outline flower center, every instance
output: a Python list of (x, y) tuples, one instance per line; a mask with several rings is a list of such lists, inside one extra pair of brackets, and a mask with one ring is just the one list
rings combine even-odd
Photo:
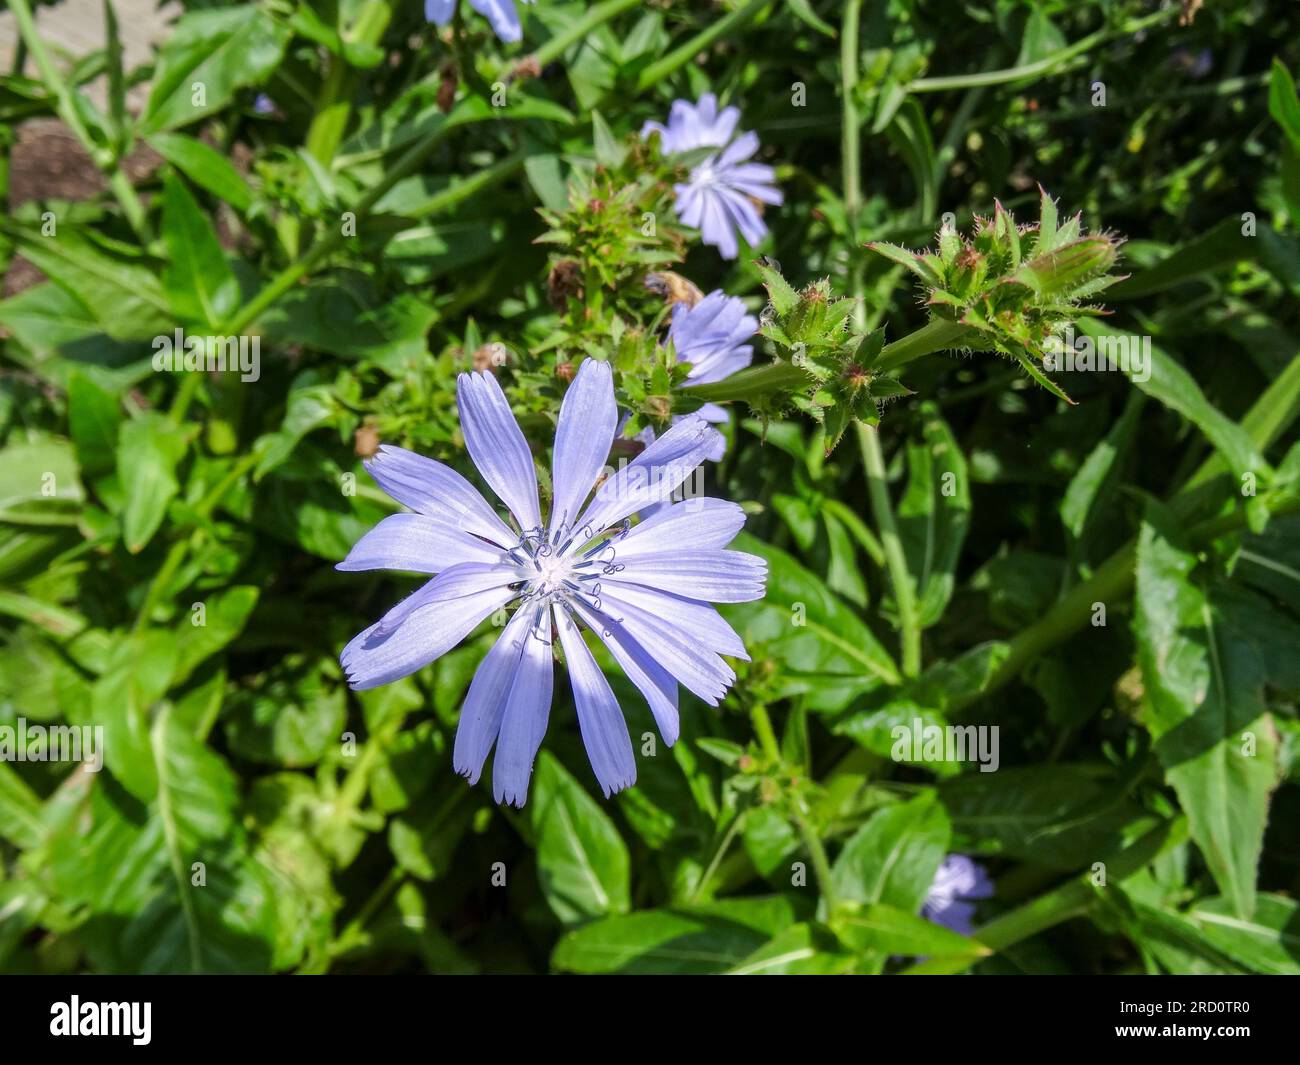
[(550, 596), (562, 590), (566, 582), (572, 578), (573, 570), (568, 560), (552, 548), (543, 547), (549, 552), (545, 555), (539, 554), (533, 558), (536, 575), (532, 580), (533, 587), (539, 594)]
[(714, 159), (710, 158), (697, 166), (692, 176), (691, 184), (709, 186), (716, 184), (719, 177), (714, 166)]
[(510, 554), (517, 565), (521, 579), (526, 582), (524, 594), (528, 597), (535, 597), (551, 600), (575, 591), (576, 578), (574, 560), (565, 556), (539, 529), (525, 533)]

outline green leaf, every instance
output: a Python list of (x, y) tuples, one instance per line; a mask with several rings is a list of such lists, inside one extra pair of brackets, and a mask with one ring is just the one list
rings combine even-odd
[(856, 964), (856, 959), (840, 949), (834, 937), (823, 926), (801, 923), (787, 928), (738, 964), (727, 971), (727, 975), (825, 975), (850, 972)]
[(148, 138), (148, 143), (172, 165), (192, 182), (225, 202), (241, 214), (247, 213), (254, 203), (253, 193), (245, 180), (226, 157), (202, 141), (180, 133), (157, 133)]
[(113, 469), (119, 428), (124, 417), (118, 399), (113, 393), (101, 387), (81, 371), (74, 370), (68, 380), (68, 409), (69, 429), (81, 468), (91, 477)]
[(178, 644), (175, 634), (168, 630), (141, 628), (114, 643), (109, 650), (102, 674), (94, 683), (88, 708), (68, 711), (72, 721), (81, 723), (77, 715), (88, 715), (85, 720), (103, 728), (103, 756), (106, 767), (119, 784), (143, 803), (156, 799), (158, 784), (150, 737), (151, 715), (168, 690), (175, 672)]
[(106, 61), (108, 69), (108, 90), (109, 118), (116, 150), (129, 149), (127, 128), (128, 124), (125, 96), (125, 83), (123, 67), (123, 53), (116, 14), (111, 0), (103, 0), (103, 13), (106, 31)]
[(1023, 351), (1018, 350), (1014, 354), (1015, 359), (1031, 378), (1058, 398), (1071, 405), (1076, 403), (1056, 383), (1046, 376), (1036, 363), (1035, 358)]
[(538, 760), (531, 801), (533, 830), (536, 836), (538, 874), (543, 893), (555, 914), (566, 925), (589, 918), (624, 913), (630, 908), (629, 887), (629, 859), (627, 848), (610, 818), (553, 755), (544, 750)]
[(193, 603), (202, 605), (202, 614), (192, 605), (185, 620), (181, 622), (183, 635), (178, 644), (179, 653), (173, 684), (182, 684), (201, 663), (224, 648), (241, 633), (259, 598), (260, 589), (250, 585), (239, 585), (223, 589), (206, 596), (196, 596)]
[(971, 938), (932, 922), (908, 910), (877, 903), (857, 912), (836, 916), (831, 922), (842, 943), (857, 952), (920, 957), (967, 957), (974, 959), (991, 953), (989, 949)]
[(145, 133), (174, 129), (196, 121), (225, 107), (239, 88), (264, 82), (280, 63), (291, 34), (287, 24), (271, 16), (264, 8), (252, 4), (217, 10), (190, 11), (182, 16), (159, 51), (152, 81), (152, 91), (140, 123)]
[(0, 232), (15, 242), (23, 256), (90, 311), (100, 328), (111, 337), (121, 340), (144, 339), (171, 332), (173, 324), (172, 315), (155, 270), (141, 259), (105, 250), (77, 231), (61, 226), (56, 236), (45, 237), (0, 219)]
[(1076, 541), (1081, 540), (1090, 521), (1103, 510), (1103, 506), (1113, 495), (1118, 478), (1119, 467), (1133, 443), (1144, 399), (1143, 392), (1133, 391), (1127, 400), (1122, 414), (1106, 435), (1091, 451), (1069, 483), (1059, 505), (1059, 510), (1064, 527)]
[(679, 974), (710, 974), (723, 972), (744, 961), (794, 921), (793, 907), (787, 899), (779, 897), (744, 898), (680, 909), (643, 910), (623, 916), (600, 919), (562, 936), (552, 955), (552, 966), (558, 970), (579, 973)]
[(902, 678), (891, 657), (864, 622), (819, 579), (783, 551), (743, 533), (731, 546), (766, 558), (769, 568), (767, 591), (762, 603), (735, 606), (728, 613), (756, 661), (764, 655), (784, 664), (789, 691), (817, 691), (817, 701), (828, 700), (838, 710), (846, 700), (835, 692), (859, 693), (881, 684), (898, 684)]
[(906, 268), (916, 275), (927, 286), (933, 288), (943, 288), (943, 280), (935, 270), (926, 261), (922, 253), (915, 253), (903, 247), (886, 242), (868, 242), (865, 247)]
[(898, 508), (899, 532), (910, 571), (916, 580), (922, 627), (931, 626), (942, 617), (955, 587), (955, 572), (970, 521), (971, 501), (966, 460), (956, 440), (934, 403), (922, 405), (922, 442), (909, 441), (907, 448), (909, 480)]
[(52, 884), (67, 903), (84, 907), (82, 937), (97, 968), (125, 973), (256, 972), (269, 969), (275, 936), (273, 887), (265, 870), (249, 856), (236, 814), (237, 782), (232, 771), (162, 708), (149, 732), (149, 750), (158, 784), (157, 796), (143, 808), (102, 775), (84, 774), (52, 799), (48, 871)]
[(13, 443), (0, 451), (0, 515), (9, 515), (11, 520), (21, 517), (25, 523), (40, 524), (40, 515), (67, 515), (69, 504), (80, 504), (85, 498), (74, 448), (65, 440), (46, 436), (37, 436), (32, 439)]
[(1300, 102), (1293, 79), (1280, 59), (1275, 57), (1273, 61), (1268, 102), (1269, 112), (1282, 129), (1293, 146), (1300, 150)]
[(1231, 609), (1225, 609), (1222, 592), (1197, 574), (1197, 556), (1178, 545), (1169, 516), (1150, 506), (1139, 537), (1136, 570), (1136, 627), (1146, 703), (1143, 721), (1155, 741), (1155, 749), (1188, 817), (1190, 830), (1220, 888), (1238, 917), (1249, 917), (1254, 909), (1256, 875), (1271, 794), (1278, 780), (1276, 733), (1264, 706), (1262, 663), (1250, 644), (1235, 637)]
[(162, 237), (169, 257), (163, 271), (164, 286), (174, 313), (181, 318), (214, 328), (235, 309), (239, 298), (239, 286), (211, 224), (181, 180), (169, 175), (164, 182), (162, 216)]
[(949, 846), (951, 831), (947, 815), (932, 792), (925, 792), (914, 799), (878, 810), (846, 843), (832, 865), (832, 878), (838, 899), (867, 906), (881, 903), (911, 913), (919, 911)]
[(116, 455), (118, 476), (126, 494), (122, 518), (123, 539), (129, 551), (136, 554), (148, 543), (161, 524), (169, 504), (179, 490), (176, 468), (186, 453), (186, 443), (181, 428), (156, 411), (147, 411), (122, 425)]
[(1035, 7), (1030, 12), (1026, 21), (1019, 54), (1013, 66), (1018, 67), (1030, 66), (1046, 59), (1067, 47), (1067, 40), (1043, 9)]
[(787, 856), (791, 855), (800, 844), (798, 830), (787, 818), (771, 806), (756, 806), (744, 815), (742, 838), (746, 853), (760, 874), (765, 877), (774, 876), (782, 866)]
[(1227, 218), (1209, 230), (1183, 243), (1158, 263), (1130, 278), (1118, 282), (1107, 291), (1108, 299), (1134, 299), (1164, 291), (1194, 277), (1227, 269), (1237, 261), (1254, 256), (1257, 250), (1254, 239), (1243, 235), (1241, 217), (1233, 215)]
[(434, 309), (414, 295), (406, 292), (390, 299), (381, 299), (370, 280), (347, 274), (341, 278), (303, 286), (282, 297), (259, 322), (269, 345), (295, 344), (346, 358), (366, 359), (398, 374), (427, 355), (427, 333), (436, 316)]
[(768, 297), (778, 317), (788, 315), (799, 304), (799, 295), (784, 278), (777, 266), (761, 260), (754, 265), (768, 293)]
[(41, 819), (41, 804), (38, 796), (8, 763), (0, 761), (0, 837), (21, 849), (36, 848), (44, 839), (46, 831)]
[(306, 666), (295, 657), (280, 662), (259, 685), (250, 689), (239, 688), (229, 693), (222, 719), (230, 745), (238, 753), (257, 762), (286, 767), (301, 767), (316, 763), (333, 747), (340, 743), (346, 718), (346, 689), (323, 676), (321, 669)]
[[(1166, 352), (1151, 343), (1148, 378), (1143, 381), (1133, 364), (1136, 360), (1130, 357), (1128, 376), (1145, 393), (1191, 421), (1219, 451), (1236, 476), (1249, 472), (1260, 479), (1271, 470), (1246, 430), (1226, 416), (1210, 403), (1193, 377)], [(1109, 346), (1115, 339), (1125, 344), (1130, 353), (1140, 350), (1141, 337), (1104, 327), (1091, 319), (1079, 322), (1079, 329), (1098, 343), (1098, 358), (1113, 353)]]
[(1230, 900), (1222, 897), (1203, 900), (1194, 905), (1185, 916), (1211, 944), (1250, 971), (1267, 975), (1300, 975), (1300, 903), (1282, 895), (1262, 893), (1257, 896), (1253, 917), (1245, 919), (1237, 915)]
[(609, 168), (616, 168), (621, 164), (626, 154), (626, 149), (615, 136), (607, 123), (598, 111), (592, 111), (593, 139), (595, 156), (598, 163)]
[(1142, 808), (1126, 796), (1124, 783), (1109, 766), (1076, 764), (1006, 768), (991, 773), (971, 772), (941, 782), (938, 792), (957, 833), (996, 845), (1003, 853), (1048, 868), (1073, 871), (1118, 851), (1130, 837), (1150, 825)]

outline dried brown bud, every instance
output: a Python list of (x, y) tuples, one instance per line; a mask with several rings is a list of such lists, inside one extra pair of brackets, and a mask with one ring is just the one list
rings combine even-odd
[(580, 300), (584, 297), (580, 264), (571, 260), (563, 260), (553, 266), (548, 276), (547, 282), (548, 300), (555, 309), (562, 311), (566, 308), (569, 296)]
[(367, 423), (356, 429), (354, 436), (354, 451), (357, 456), (363, 458), (370, 458), (376, 453), (381, 441), (380, 435), (374, 425)]
[(541, 67), (535, 55), (528, 55), (519, 61), (513, 71), (513, 77), (517, 79), (527, 79), (539, 77), (541, 73)]
[(436, 99), (437, 108), (444, 114), (450, 113), (454, 104), (459, 80), (458, 72), (454, 62), (449, 62), (442, 67), (441, 74), (441, 79)]
[(665, 396), (652, 396), (647, 398), (647, 407), (654, 417), (661, 421), (667, 420), (672, 411), (672, 407), (670, 399)]
[(575, 375), (574, 367), (572, 363), (567, 361), (563, 361), (556, 364), (554, 372), (556, 377), (566, 383), (572, 381)]

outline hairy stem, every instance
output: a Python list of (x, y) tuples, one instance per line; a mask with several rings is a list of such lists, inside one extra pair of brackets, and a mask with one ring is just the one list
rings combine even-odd
[(889, 497), (884, 459), (877, 431), (872, 427), (858, 422), (857, 428), (872, 507), (897, 607), (902, 641), (902, 672), (908, 678), (919, 675), (921, 665), (920, 618), (913, 580), (906, 561)]
[(863, 255), (859, 246), (858, 222), (861, 206), (860, 119), (855, 96), (859, 79), (858, 61), (861, 0), (848, 0), (844, 9), (841, 32), (841, 96), (842, 118), (841, 141), (843, 197), (849, 243), (849, 291), (855, 300), (855, 317), (861, 327), (865, 319), (865, 309), (861, 303), (864, 269)]

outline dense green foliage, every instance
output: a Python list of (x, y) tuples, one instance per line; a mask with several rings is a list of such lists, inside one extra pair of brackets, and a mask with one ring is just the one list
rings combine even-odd
[[(10, 1), (40, 76), (0, 76), (0, 149), (9, 154), (25, 121), (56, 115), (106, 178), (85, 200), (12, 202), (0, 225), (0, 255), (40, 278), (0, 300), (0, 725), (102, 727), (104, 770), (6, 753), (0, 763), (0, 971), (39, 971), (1108, 972), (1300, 972), (1300, 133), (1300, 11), (1265, 1), (1157, 5), (1141, 0), (906, 0), (551, 3), (525, 8), (523, 44), (503, 46), (467, 4), (445, 32), (426, 24), (418, 1), (190, 3), (148, 69), (122, 70), (117, 38), (69, 68), (34, 35), (29, 0)], [(406, 446), (471, 473), (455, 410), (456, 373), (494, 369), (545, 469), (556, 409), (579, 360), (610, 359), (631, 434), (714, 401), (732, 403), (728, 453), (706, 472), (709, 494), (742, 503), (750, 519), (738, 545), (770, 562), (766, 599), (723, 609), (752, 655), (718, 709), (683, 694), (681, 741), (664, 747), (636, 690), (603, 658), (637, 747), (638, 786), (606, 801), (589, 771), (567, 686), (561, 682), (527, 805), (514, 811), (452, 773), (450, 746), (467, 683), (498, 631), (490, 625), (413, 678), (350, 693), (337, 663), (341, 646), (415, 586), (414, 578), (333, 570), (363, 532), (396, 508), (361, 468), (379, 441)], [(637, 133), (707, 91), (740, 108), (784, 194), (765, 244), (728, 263), (673, 216), (672, 186), (689, 167)], [(752, 371), (697, 390), (662, 343), (667, 291), (691, 284), (744, 297), (763, 324)], [(969, 938), (919, 916), (940, 860), (954, 851), (975, 856), (997, 884)], [(191, 335), (260, 338), (258, 377), (155, 369), (156, 340)], [(1043, 346), (1068, 325), (1080, 338), (1150, 337), (1148, 372), (1051, 372)], [(896, 751), (896, 726), (997, 726), (998, 769)], [(144, 149), (158, 164), (133, 183), (123, 161)], [(147, 82), (138, 115), (124, 94)], [(99, 77), (103, 106), (81, 91)]]

